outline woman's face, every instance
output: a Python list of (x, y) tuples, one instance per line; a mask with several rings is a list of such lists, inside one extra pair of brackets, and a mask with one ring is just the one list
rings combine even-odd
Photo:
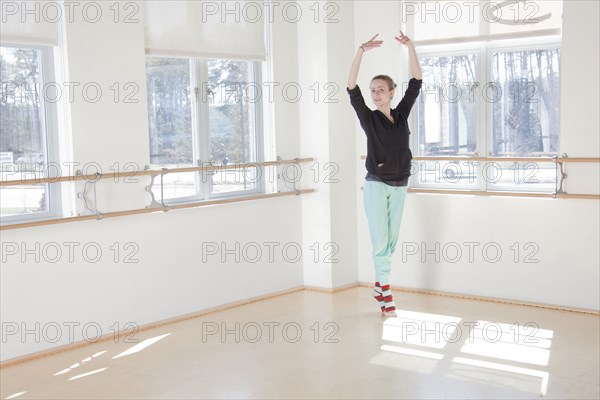
[(372, 80), (370, 87), (371, 93), (371, 97), (374, 103), (378, 107), (390, 103), (394, 93), (394, 90), (390, 90), (388, 82), (384, 80), (380, 79)]

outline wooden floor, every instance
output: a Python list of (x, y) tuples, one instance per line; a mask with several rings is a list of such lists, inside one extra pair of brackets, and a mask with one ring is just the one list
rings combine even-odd
[(553, 399), (599, 399), (599, 382), (599, 316), (430, 295), (394, 292), (399, 312), (398, 318), (382, 318), (369, 288), (357, 287), (333, 294), (301, 291), (137, 333), (134, 337), (139, 343), (124, 343), (124, 338), (95, 344), (2, 369), (0, 397), (23, 399), (114, 399), (118, 398), (153, 399), (249, 398), (258, 399), (295, 398), (319, 399), (358, 398), (400, 398), (539, 399), (541, 395)]

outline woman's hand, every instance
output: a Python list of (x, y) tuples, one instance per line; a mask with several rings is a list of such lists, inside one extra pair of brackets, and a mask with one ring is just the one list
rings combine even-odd
[(368, 41), (364, 43), (360, 46), (363, 50), (365, 52), (374, 48), (379, 47), (383, 44), (383, 41), (379, 40), (375, 40), (376, 38), (379, 34), (377, 34), (374, 36)]
[(413, 43), (409, 37), (405, 35), (404, 34), (401, 30), (399, 36), (397, 36), (396, 35), (395, 40), (401, 44), (405, 45), (408, 47), (414, 47)]
[(422, 73), (419, 62), (415, 47), (411, 39), (405, 35), (401, 30), (399, 36), (395, 37), (395, 40), (401, 44), (407, 46), (409, 54), (409, 61), (413, 78), (418, 80), (422, 80)]

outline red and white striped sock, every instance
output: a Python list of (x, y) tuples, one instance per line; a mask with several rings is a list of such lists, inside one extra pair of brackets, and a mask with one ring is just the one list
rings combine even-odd
[(381, 286), (382, 294), (384, 302), (384, 310), (381, 310), (386, 314), (394, 315), (396, 310), (395, 304), (394, 303), (393, 298), (389, 284)]
[(384, 297), (383, 297), (381, 288), (379, 282), (376, 282), (375, 285), (373, 294), (374, 298), (378, 301), (382, 312), (386, 311), (385, 310), (384, 301)]

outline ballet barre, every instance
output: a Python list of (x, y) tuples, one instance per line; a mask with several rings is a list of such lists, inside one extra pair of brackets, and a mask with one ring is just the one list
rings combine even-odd
[(410, 188), (406, 190), (410, 193), (441, 194), (466, 195), (481, 196), (506, 197), (518, 197), (539, 198), (558, 199), (556, 198), (565, 199), (577, 199), (600, 200), (600, 195), (590, 194), (573, 194), (561, 192), (559, 193), (546, 193), (524, 192), (498, 191), (488, 191), (466, 190), (431, 189), (414, 188)]
[[(600, 158), (572, 158), (563, 156), (559, 157), (482, 157), (474, 156), (475, 157), (468, 156), (416, 156), (411, 159), (414, 161), (471, 161), (494, 162), (532, 162), (565, 163), (571, 162), (578, 163), (600, 163)], [(360, 160), (366, 160), (366, 156), (362, 155)]]
[(104, 213), (98, 218), (95, 214), (61, 218), (6, 225), (0, 226), (0, 231), (10, 230), (31, 227), (43, 226), (60, 224), (73, 222), (104, 219), (110, 218), (161, 212), (178, 209), (195, 208), (219, 204), (223, 204), (255, 200), (305, 194), (315, 192), (315, 189), (302, 189), (294, 191), (281, 192), (230, 198), (208, 201), (202, 201), (190, 203), (176, 204), (163, 207), (153, 207), (138, 209), (120, 211)]
[[(49, 183), (86, 181), (83, 191), (77, 194), (78, 198), (83, 201), (84, 207), (83, 213), (77, 216), (51, 219), (21, 223), (9, 224), (0, 226), (0, 231), (10, 230), (31, 227), (53, 225), (80, 221), (97, 220), (126, 216), (163, 212), (179, 209), (195, 208), (213, 205), (256, 200), (288, 196), (295, 196), (315, 192), (315, 189), (297, 189), (294, 182), (293, 190), (251, 195), (230, 197), (222, 199), (197, 201), (177, 204), (165, 204), (162, 196), (160, 203), (155, 200), (152, 191), (152, 186), (156, 177), (161, 176), (160, 190), (163, 194), (163, 176), (170, 173), (199, 172), (210, 172), (224, 170), (236, 170), (253, 168), (282, 166), (311, 162), (315, 158), (299, 158), (284, 160), (278, 157), (276, 161), (271, 161), (241, 164), (221, 165), (213, 165), (197, 167), (188, 167), (169, 169), (165, 168), (158, 170), (147, 170), (131, 172), (119, 172), (103, 174), (98, 173), (89, 175), (77, 174), (73, 176), (62, 176), (54, 178), (33, 178), (17, 180), (1, 181), (0, 186), (19, 186), (29, 184), (44, 184)], [(133, 177), (149, 176), (151, 180), (150, 185), (144, 189), (151, 195), (151, 203), (144, 208), (102, 213), (98, 210), (96, 199), (96, 182), (102, 179), (113, 178), (134, 178)], [(93, 201), (89, 201), (86, 196), (88, 184), (92, 185), (94, 195)]]
[(295, 159), (261, 162), (240, 164), (220, 165), (212, 165), (196, 167), (186, 167), (169, 169), (165, 168), (158, 170), (148, 170), (127, 172), (128, 171), (100, 174), (101, 173), (84, 175), (82, 174), (70, 176), (64, 176), (48, 178), (33, 178), (9, 180), (4, 180), (0, 181), (0, 187), (13, 186), (18, 186), (30, 184), (57, 183), (61, 182), (94, 181), (110, 178), (116, 179), (125, 178), (132, 178), (144, 176), (148, 176), (165, 175), (171, 173), (198, 172), (211, 172), (223, 170), (232, 170), (254, 168), (259, 168), (265, 166), (276, 166), (290, 164), (306, 163), (315, 160), (312, 158), (295, 158)]
[[(491, 162), (495, 163), (508, 162), (539, 163), (556, 163), (556, 190), (552, 193), (544, 193), (505, 191), (460, 190), (444, 189), (416, 188), (406, 189), (410, 193), (439, 194), (486, 196), (543, 198), (558, 199), (575, 199), (600, 200), (600, 195), (594, 194), (574, 194), (563, 192), (563, 185), (567, 175), (564, 170), (564, 164), (569, 163), (600, 163), (600, 158), (578, 157), (569, 157), (565, 154), (560, 156), (548, 157), (478, 157), (475, 152), (473, 156), (416, 156), (411, 159), (414, 161), (430, 161), (434, 162), (439, 161), (468, 162)], [(360, 160), (366, 160), (366, 155), (361, 155)]]

